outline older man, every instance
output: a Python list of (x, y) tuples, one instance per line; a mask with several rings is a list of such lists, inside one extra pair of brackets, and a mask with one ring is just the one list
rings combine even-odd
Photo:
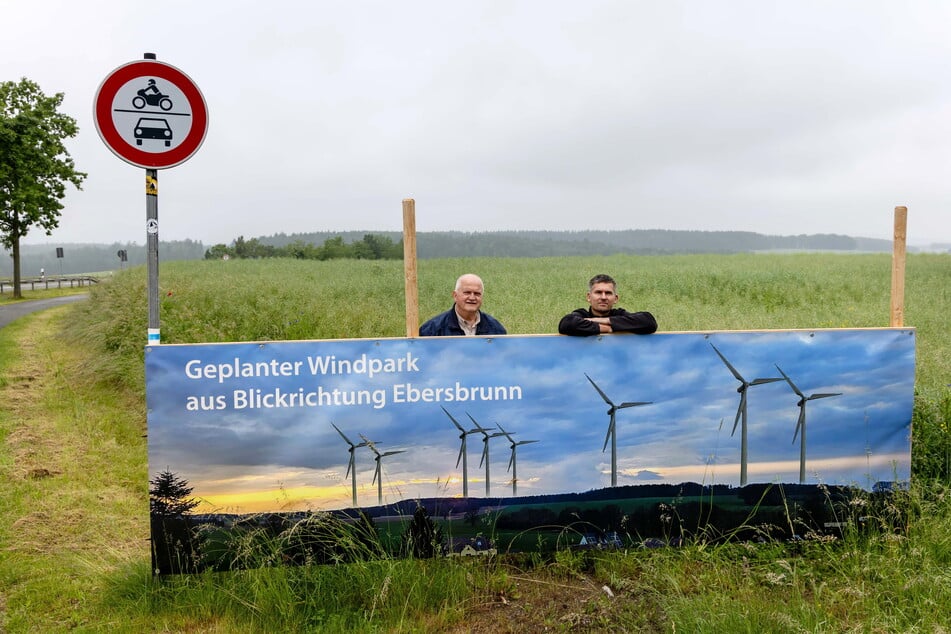
[(436, 316), (422, 324), (419, 331), (420, 336), (461, 336), (484, 335), (503, 335), (508, 333), (501, 323), (490, 315), (480, 310), (483, 299), (484, 286), (482, 280), (475, 274), (464, 274), (458, 278), (452, 293), (454, 304), (449, 310)]
[(600, 274), (590, 279), (586, 296), (589, 305), (588, 309), (580, 308), (564, 316), (560, 321), (558, 328), (560, 335), (588, 336), (616, 332), (625, 332), (639, 334), (651, 334), (657, 330), (657, 322), (650, 312), (629, 312), (621, 308), (614, 307), (619, 300), (614, 279), (608, 275)]

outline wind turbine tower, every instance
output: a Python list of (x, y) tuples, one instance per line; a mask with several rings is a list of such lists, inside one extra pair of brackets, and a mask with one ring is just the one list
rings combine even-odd
[(475, 433), (479, 433), (479, 429), (475, 429), (465, 430), (457, 420), (443, 407), (443, 410), (460, 432), (459, 437), (461, 441), (460, 450), (457, 459), (456, 468), (458, 468), (461, 459), (463, 471), (463, 498), (468, 498), (468, 481), (467, 458), (467, 436)]
[(616, 435), (616, 410), (632, 407), (652, 404), (652, 402), (624, 402), (617, 406), (585, 372), (586, 377), (602, 398), (609, 407), (607, 411), (609, 418), (609, 424), (602, 453), (606, 450), (609, 439), (611, 446), (611, 487), (617, 486), (617, 458)]
[(375, 459), (376, 465), (373, 480), (371, 484), (378, 484), (378, 505), (383, 506), (382, 487), (382, 458), (388, 456), (406, 452), (403, 450), (397, 450), (381, 452), (376, 448), (375, 443), (371, 441), (361, 434), (361, 437), (375, 455)]
[(736, 391), (741, 395), (731, 435), (735, 434), (737, 424), (741, 422), (741, 444), (740, 467), (740, 486), (746, 486), (748, 478), (748, 431), (747, 398), (748, 387), (752, 386), (782, 381), (782, 378), (757, 378), (749, 383), (715, 346), (711, 343), (714, 350), (732, 374), (741, 383)]
[(511, 434), (502, 428), (501, 424), (497, 424), (498, 427), (506, 438), (510, 441), (511, 455), (507, 471), (512, 470), (512, 475), (513, 497), (517, 496), (517, 447), (521, 445), (539, 442), (538, 440), (526, 440), (516, 441)]
[(358, 444), (354, 444), (334, 423), (331, 423), (334, 428), (349, 446), (349, 458), (346, 479), (347, 475), (352, 477), (352, 501), (353, 507), (357, 507), (357, 490), (355, 466), (355, 450), (359, 447), (368, 446), (365, 441)]
[(502, 432), (497, 432), (489, 433), (489, 429), (483, 428), (468, 412), (467, 415), (476, 426), (476, 430), (483, 434), (483, 449), (482, 456), (480, 460), (480, 467), (485, 463), (485, 493), (486, 497), (490, 497), (490, 472), (489, 449), (489, 442), (491, 438), (502, 436)]
[(807, 397), (803, 393), (783, 371), (777, 364), (777, 368), (791, 388), (799, 397), (797, 404), (800, 410), (792, 442), (795, 443), (798, 434), (800, 442), (800, 484), (805, 484), (806, 478), (805, 472), (806, 456), (806, 403), (811, 400), (822, 398), (832, 397), (841, 395), (843, 393), (821, 393), (813, 394)]

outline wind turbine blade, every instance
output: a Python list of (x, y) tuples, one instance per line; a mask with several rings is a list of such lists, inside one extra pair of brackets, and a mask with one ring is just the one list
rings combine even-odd
[(717, 348), (714, 344), (710, 344), (726, 366), (737, 380), (745, 384), (745, 380), (736, 369)]
[(651, 404), (654, 402), (624, 402), (616, 408), (621, 409), (626, 408)]
[(747, 394), (746, 390), (740, 391), (740, 400), (735, 418), (733, 427), (731, 433), (731, 437), (734, 435), (743, 412), (746, 407)]
[(442, 407), (443, 410), (453, 423), (459, 430), (461, 432), (465, 433), (464, 429), (459, 423), (445, 408), (446, 407)]
[(805, 421), (805, 407), (804, 405), (800, 407), (800, 412), (795, 430), (793, 439), (793, 443), (795, 443), (797, 437)]
[(489, 431), (485, 428), (483, 428), (467, 411), (467, 415), (476, 427), (476, 431), (478, 431), (484, 434), (485, 434)]
[(345, 480), (350, 475), (352, 467), (353, 469), (354, 467), (354, 458), (352, 452), (350, 458), (348, 462), (348, 467), (345, 476)]
[(465, 435), (463, 438), (463, 442), (460, 448), (457, 458), (456, 468), (458, 468), (461, 460), (463, 456), (466, 449), (465, 440)]
[(351, 447), (355, 446), (353, 442), (332, 422), (331, 424), (338, 433)]
[(515, 447), (513, 446), (511, 451), (511, 455), (507, 470), (507, 472), (511, 470), (512, 467), (515, 460), (516, 452)]
[(822, 398), (837, 396), (841, 395), (843, 393), (820, 393), (818, 394), (814, 394), (808, 397), (806, 400), (812, 400)]
[(615, 415), (612, 413), (610, 420), (608, 429), (606, 435), (602, 452), (606, 451), (607, 446), (613, 432), (615, 428)]
[(523, 440), (515, 443), (515, 445), (521, 445), (539, 442), (539, 440)]
[(502, 428), (501, 424), (497, 423), (497, 427), (501, 430), (502, 434), (506, 436), (511, 442), (515, 442), (511, 434)]
[(776, 366), (777, 368), (787, 382), (796, 394), (801, 397), (805, 399), (805, 396), (800, 390), (793, 382), (782, 370), (777, 364)]
[(755, 378), (749, 385), (757, 385), (766, 384), (774, 382), (783, 381), (783, 378)]
[(394, 450), (392, 451), (387, 451), (381, 454), (381, 457), (403, 453), (407, 450)]
[(594, 381), (585, 373), (586, 377), (600, 395), (605, 402), (606, 403), (613, 407), (615, 405)]
[(366, 446), (369, 447), (372, 452), (378, 457), (380, 456), (380, 452), (379, 451), (376, 447), (374, 443), (370, 441), (365, 439), (366, 443)]

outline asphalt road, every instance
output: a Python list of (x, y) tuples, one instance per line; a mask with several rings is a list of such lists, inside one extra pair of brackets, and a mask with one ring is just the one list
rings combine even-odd
[(17, 302), (9, 304), (0, 305), (0, 328), (21, 317), (34, 312), (89, 298), (87, 294), (79, 294), (46, 299)]

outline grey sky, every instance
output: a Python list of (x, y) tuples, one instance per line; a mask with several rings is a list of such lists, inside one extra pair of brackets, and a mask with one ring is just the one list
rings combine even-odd
[(81, 134), (68, 145), (79, 169), (90, 173), (82, 192), (69, 191), (60, 227), (50, 238), (35, 230), (24, 242), (145, 242), (144, 171), (115, 157), (97, 136), (91, 108), (96, 89), (111, 71), (150, 52), (188, 74), (203, 92), (210, 114), (208, 137), (189, 162), (159, 174), (160, 238), (229, 242), (235, 237), (327, 230), (400, 230), (402, 198), (416, 198), (418, 231), (525, 229), (650, 229), (747, 230), (771, 234), (830, 233), (891, 238), (894, 205), (909, 206), (909, 243), (951, 242), (951, 197), (944, 177), (951, 171), (951, 83), (945, 80), (951, 56), (951, 5), (941, 0), (913, 2), (701, 2), (591, 1), (417, 2), (165, 2), (145, 5), (115, 0), (0, 0), (4, 37), (0, 39), (0, 80), (33, 79), (47, 93), (66, 92), (63, 110), (79, 120)]

